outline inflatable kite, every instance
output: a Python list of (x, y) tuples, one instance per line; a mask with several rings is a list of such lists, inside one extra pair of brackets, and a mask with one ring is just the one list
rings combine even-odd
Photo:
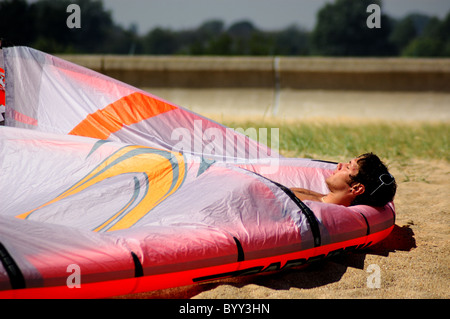
[(0, 227), (0, 298), (95, 298), (134, 293), (192, 284), (234, 276), (286, 269), (343, 252), (367, 247), (385, 238), (393, 228), (395, 216), (393, 202), (379, 208), (361, 205), (349, 207), (297, 199), (288, 188), (296, 186), (326, 193), (325, 178), (331, 174), (337, 164), (315, 160), (283, 158), (266, 146), (236, 131), (140, 90), (85, 68), (27, 47), (3, 48), (6, 101), (5, 126), (0, 126), (0, 192), (1, 196)]

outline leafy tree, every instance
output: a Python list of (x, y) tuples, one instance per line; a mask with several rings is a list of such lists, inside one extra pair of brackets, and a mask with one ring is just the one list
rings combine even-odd
[(256, 27), (249, 21), (240, 21), (233, 24), (228, 28), (227, 33), (232, 40), (232, 54), (237, 55), (250, 55), (250, 39), (257, 31)]
[(190, 37), (185, 37), (189, 42), (189, 47), (188, 54), (200, 55), (205, 54), (221, 54), (219, 53), (225, 54), (229, 53), (227, 48), (229, 39), (224, 36), (224, 22), (220, 20), (208, 20), (200, 25), (198, 28), (190, 32)]
[[(105, 53), (102, 46), (109, 44), (113, 41), (117, 41), (115, 38), (116, 36), (123, 37), (123, 29), (114, 24), (111, 14), (104, 9), (102, 1), (82, 0), (78, 0), (76, 3), (81, 7), (81, 21), (82, 27), (79, 29), (66, 29), (71, 32), (78, 51), (97, 53)], [(65, 1), (64, 13), (68, 4), (73, 2), (72, 0)], [(66, 18), (68, 14), (67, 13), (62, 16)], [(52, 2), (55, 0), (48, 0)], [(113, 33), (110, 31), (116, 31)]]
[(338, 0), (333, 3), (328, 3), (318, 12), (316, 25), (311, 36), (312, 53), (322, 55), (347, 56), (366, 56), (389, 55), (394, 54), (393, 47), (388, 40), (391, 29), (390, 21), (386, 15), (381, 14), (381, 28), (369, 28), (367, 25), (367, 19), (369, 15), (366, 8), (371, 4), (378, 4), (381, 8), (381, 0)]
[(5, 0), (0, 2), (0, 37), (5, 38), (9, 44), (16, 45), (28, 45), (35, 39), (36, 35), (34, 27), (35, 16), (33, 11), (25, 0)]
[(390, 42), (394, 44), (397, 52), (401, 52), (413, 39), (417, 37), (418, 33), (411, 15), (410, 15), (395, 23), (395, 24), (392, 32), (389, 37)]
[(245, 21), (240, 21), (233, 24), (228, 28), (227, 33), (231, 36), (237, 38), (250, 38), (253, 33), (257, 30), (255, 26), (249, 21), (243, 20)]
[(40, 50), (50, 52), (62, 52), (71, 43), (78, 42), (77, 40), (73, 41), (73, 34), (71, 34), (70, 30), (66, 25), (66, 19), (67, 17), (66, 8), (69, 3), (68, 1), (59, 1), (42, 0), (31, 4), (30, 8), (34, 12), (35, 18), (33, 26), (37, 36), (35, 40), (32, 44), (33, 47)]
[(274, 38), (273, 34), (265, 32), (258, 31), (253, 33), (249, 40), (248, 44), (249, 48), (249, 55), (257, 56), (274, 55)]
[[(21, 0), (7, 0), (0, 3), (0, 35), (14, 45), (27, 45), (51, 53), (71, 52), (80, 53), (104, 53), (106, 49), (118, 49), (121, 45), (112, 45), (117, 39), (122, 40), (126, 37), (133, 37), (130, 33), (115, 25), (109, 12), (105, 11), (101, 1), (89, 0), (41, 0), (31, 3)], [(68, 16), (67, 7), (73, 3), (80, 5), (81, 28), (70, 29), (66, 24)]]
[(104, 53), (127, 54), (133, 55), (136, 54), (142, 54), (144, 51), (144, 46), (142, 38), (137, 33), (137, 29), (133, 24), (126, 30), (118, 26), (114, 25), (106, 32), (105, 36), (108, 41), (104, 41), (100, 50)]
[(402, 56), (423, 57), (450, 57), (450, 11), (442, 22), (437, 18), (431, 18), (420, 36), (412, 40), (406, 48), (402, 52)]
[(155, 28), (146, 35), (143, 41), (144, 49), (146, 53), (158, 55), (165, 55), (172, 54), (176, 53), (179, 48), (177, 41), (176, 34), (170, 30), (166, 29), (159, 28)]
[[(205, 21), (196, 28), (176, 31), (169, 29), (157, 28), (150, 30), (143, 36), (138, 35), (136, 25), (131, 25), (127, 30), (115, 23), (109, 11), (105, 10), (102, 0), (0, 0), (0, 38), (11, 45), (27, 45), (51, 53), (105, 53), (128, 54), (179, 54), (202, 55), (282, 55), (291, 56), (306, 55), (355, 56), (383, 56), (390, 55), (417, 56), (450, 56), (450, 12), (443, 21), (421, 14), (412, 14), (397, 21), (381, 13), (381, 28), (369, 28), (366, 23), (370, 14), (367, 10), (368, 5), (375, 3), (381, 6), (381, 0), (338, 0), (328, 3), (318, 12), (316, 25), (312, 33), (294, 25), (275, 31), (260, 31), (250, 20), (239, 21), (226, 28), (224, 22), (217, 19)], [(66, 10), (71, 3), (80, 5), (81, 21), (81, 28), (70, 29), (66, 24), (69, 14)]]
[(308, 55), (309, 53), (308, 40), (309, 42), (309, 34), (307, 31), (303, 30), (296, 26), (292, 25), (281, 31), (277, 32), (274, 36), (274, 50), (273, 54), (278, 55)]
[(233, 41), (231, 37), (231, 36), (226, 33), (223, 33), (218, 36), (210, 39), (207, 44), (204, 50), (203, 54), (210, 55), (230, 55), (234, 52), (232, 51)]
[(224, 22), (220, 20), (209, 20), (203, 23), (197, 28), (196, 32), (202, 37), (206, 39), (209, 39), (213, 37), (220, 36), (224, 31)]

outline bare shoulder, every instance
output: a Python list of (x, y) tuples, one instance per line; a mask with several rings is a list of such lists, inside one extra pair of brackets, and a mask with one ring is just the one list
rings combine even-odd
[(309, 200), (320, 201), (321, 199), (324, 195), (307, 189), (301, 188), (290, 188), (290, 189), (299, 199), (304, 200)]

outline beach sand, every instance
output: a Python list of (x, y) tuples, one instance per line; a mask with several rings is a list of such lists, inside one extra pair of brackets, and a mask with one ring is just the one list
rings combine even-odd
[[(274, 298), (278, 299), (321, 298), (450, 298), (450, 221), (449, 208), (450, 164), (444, 160), (422, 160), (413, 158), (407, 163), (389, 163), (390, 169), (397, 181), (398, 187), (395, 203), (397, 216), (394, 229), (387, 239), (366, 250), (347, 254), (312, 264), (305, 268), (289, 270), (259, 275), (231, 278), (189, 286), (123, 296), (119, 298), (196, 298), (255, 299)], [(372, 114), (378, 114), (379, 120), (390, 119), (388, 112), (398, 101), (403, 101), (395, 111), (395, 119), (416, 120), (422, 116), (425, 120), (440, 120), (448, 121), (450, 114), (449, 94), (407, 93), (403, 97), (415, 102), (410, 109), (402, 97), (402, 93), (392, 94), (384, 94), (370, 93), (365, 99), (372, 97), (372, 103), (365, 103), (365, 112), (358, 117), (366, 118)], [(309, 103), (304, 102), (304, 107), (316, 104), (316, 116), (334, 102), (340, 99), (363, 98), (360, 93), (346, 93), (338, 98), (329, 95), (327, 100), (322, 93), (306, 92), (302, 93), (286, 92), (297, 101), (298, 94), (309, 95)], [(236, 114), (232, 110), (220, 108), (220, 114), (202, 108), (202, 97), (197, 96), (192, 103), (201, 105), (196, 111), (200, 111), (219, 120), (226, 114)], [(372, 272), (367, 272), (372, 264), (378, 265), (380, 272), (380, 288), (372, 288), (367, 284)], [(338, 116), (337, 109), (328, 114), (328, 119)], [(266, 92), (248, 97), (257, 101)], [(288, 104), (280, 104), (279, 113), (288, 108)], [(392, 107), (377, 107), (383, 102), (390, 103)], [(176, 93), (167, 94), (167, 99), (176, 99)], [(360, 107), (354, 102), (352, 111), (357, 112)], [(351, 105), (345, 105), (346, 112), (351, 112)], [(180, 100), (188, 100), (182, 91)], [(216, 93), (215, 97), (221, 97), (220, 93)], [(252, 105), (251, 110), (258, 109)], [(214, 100), (209, 96), (210, 103)]]

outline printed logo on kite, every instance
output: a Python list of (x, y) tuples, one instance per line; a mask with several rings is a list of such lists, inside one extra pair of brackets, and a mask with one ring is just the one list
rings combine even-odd
[(4, 119), (5, 107), (5, 72), (0, 66), (0, 121), (1, 123)]
[[(66, 211), (58, 212), (56, 204), (64, 200), (90, 190), (101, 182), (120, 176), (133, 177), (134, 185), (128, 188), (129, 200), (120, 208), (97, 221), (98, 225), (92, 228), (93, 231), (98, 232), (112, 231), (129, 228), (135, 224), (161, 202), (176, 191), (183, 183), (186, 173), (185, 160), (182, 154), (154, 148), (138, 146), (127, 146), (118, 150), (101, 162), (87, 175), (58, 196), (35, 209), (15, 217), (23, 219), (45, 219), (43, 209), (51, 209), (54, 204), (56, 214), (64, 215)], [(101, 140), (96, 143), (87, 157), (92, 156), (96, 149), (108, 141)], [(89, 212), (101, 215), (105, 212)]]

